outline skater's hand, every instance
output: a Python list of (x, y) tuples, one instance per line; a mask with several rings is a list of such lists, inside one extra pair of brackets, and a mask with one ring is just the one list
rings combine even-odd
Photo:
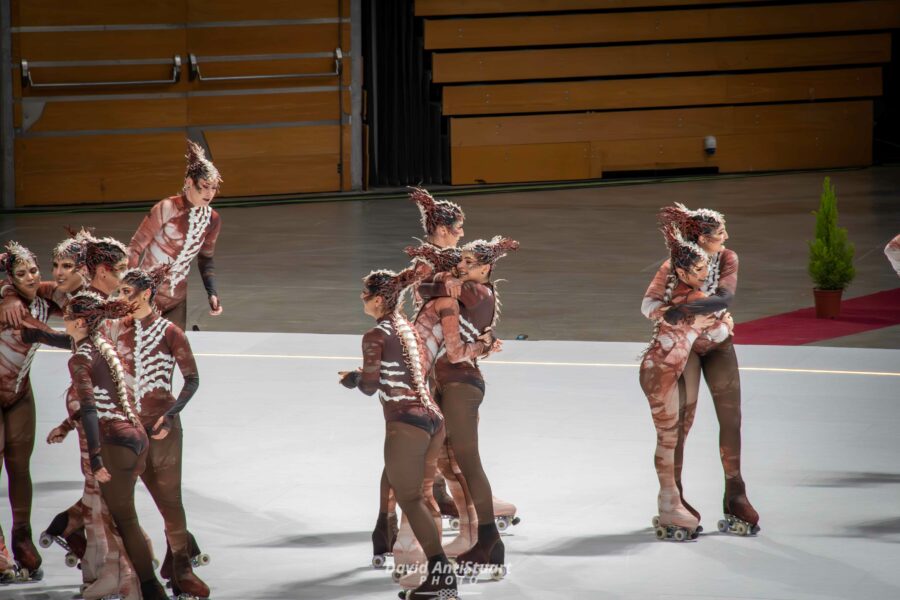
[(218, 296), (212, 295), (208, 297), (209, 304), (211, 309), (209, 313), (212, 316), (220, 316), (223, 312), (223, 307), (220, 302)]
[(715, 315), (711, 314), (707, 315), (699, 315), (695, 316), (691, 327), (697, 331), (702, 331), (708, 328), (714, 324), (716, 320)]
[(166, 438), (171, 428), (171, 424), (168, 420), (167, 416), (163, 414), (155, 423), (151, 429), (151, 433), (150, 437), (155, 440), (161, 440)]
[(354, 371), (338, 371), (339, 379), (339, 383), (348, 389), (352, 389), (358, 386), (359, 379), (363, 369), (359, 368)]
[(732, 315), (728, 312), (726, 312), (722, 319), (722, 320), (726, 325), (728, 329), (729, 335), (733, 335), (734, 323)]
[(444, 283), (446, 291), (449, 297), (454, 299), (458, 299), (461, 294), (462, 283), (460, 280), (453, 277), (448, 277)]
[(101, 467), (100, 469), (94, 472), (94, 476), (96, 480), (100, 483), (108, 483), (111, 479), (111, 475), (105, 467)]
[(25, 317), (30, 316), (30, 312), (26, 309), (24, 304), (20, 298), (14, 295), (4, 297), (0, 305), (0, 322), (15, 328), (21, 328)]
[(47, 444), (62, 443), (67, 435), (68, 431), (60, 427), (56, 427), (49, 432), (47, 439)]

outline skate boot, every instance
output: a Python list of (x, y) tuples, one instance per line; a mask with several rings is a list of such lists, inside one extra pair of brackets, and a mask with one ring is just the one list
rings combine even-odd
[(373, 551), (372, 566), (379, 569), (384, 568), (386, 561), (386, 557), (392, 554), (392, 549), (397, 537), (398, 532), (397, 517), (396, 513), (379, 513), (375, 528), (372, 534)]
[(445, 555), (442, 554), (429, 558), (427, 562), (427, 575), (425, 580), (414, 589), (398, 593), (399, 598), (407, 600), (450, 600), (458, 598), (456, 577), (452, 565)]
[(45, 531), (39, 535), (39, 545), (43, 548), (49, 548), (54, 542), (66, 552), (65, 564), (70, 567), (75, 567), (84, 556), (87, 544), (83, 528), (73, 531), (66, 535), (66, 531), (69, 526), (69, 517), (68, 511), (57, 514)]
[(401, 518), (401, 525), (394, 544), (392, 550), (394, 561), (394, 567), (391, 573), (392, 577), (395, 582), (399, 582), (406, 574), (418, 570), (418, 565), (426, 563), (424, 551), (413, 533), (405, 514)]
[(17, 579), (21, 582), (40, 581), (43, 577), (43, 572), (40, 567), (42, 560), (32, 541), (32, 534), (30, 525), (25, 525), (14, 527), (12, 531), (12, 552), (18, 567)]
[(697, 529), (699, 525), (699, 521), (681, 502), (677, 488), (670, 491), (660, 491), (658, 498), (659, 515), (653, 518), (656, 537), (661, 540), (671, 539), (679, 542), (698, 538)]
[(506, 531), (510, 525), (516, 525), (522, 520), (515, 515), (517, 510), (515, 505), (511, 503), (495, 497), (492, 497), (495, 519), (497, 523), (497, 527), (500, 532)]
[(154, 577), (146, 581), (141, 581), (141, 596), (142, 600), (171, 600), (165, 589), (156, 577)]
[(204, 599), (209, 597), (210, 591), (207, 585), (193, 573), (192, 566), (192, 561), (186, 553), (174, 555), (173, 559), (172, 570), (173, 574), (172, 585), (173, 594), (177, 600), (185, 600)]
[(718, 522), (718, 531), (732, 533), (743, 536), (755, 535), (761, 530), (758, 524), (759, 516), (746, 495), (745, 484), (740, 476), (732, 478), (726, 478), (725, 493), (723, 501), (723, 508), (724, 518)]
[[(684, 506), (699, 522), (701, 517), (700, 513), (685, 500), (684, 497), (682, 484), (680, 480), (676, 481), (676, 486), (678, 490), (681, 501)], [(703, 527), (699, 524), (697, 528), (697, 533), (701, 533), (703, 531)]]
[[(194, 536), (188, 531), (188, 541), (190, 549), (189, 555), (192, 567), (195, 568), (208, 565), (210, 562), (210, 556), (206, 553), (201, 552)], [(160, 577), (164, 580), (171, 580), (172, 576), (173, 556), (167, 540), (167, 550), (162, 564), (160, 570)]]
[(496, 580), (502, 579), (506, 575), (505, 558), (505, 547), (501, 539), (496, 523), (492, 522), (484, 525), (479, 525), (477, 541), (471, 549), (457, 557), (456, 562), (462, 575), (466, 577), (477, 578), (479, 572), (484, 571), (490, 572), (491, 577)]

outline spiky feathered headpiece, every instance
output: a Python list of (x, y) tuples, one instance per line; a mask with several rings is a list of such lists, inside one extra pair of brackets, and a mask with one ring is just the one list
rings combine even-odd
[(52, 255), (54, 260), (58, 260), (66, 258), (70, 258), (74, 260), (77, 266), (83, 265), (87, 242), (94, 239), (92, 235), (92, 230), (84, 227), (77, 231), (69, 227), (65, 227), (70, 236), (58, 244), (54, 249)]
[(418, 247), (410, 246), (405, 248), (405, 252), (412, 258), (416, 260), (421, 260), (429, 264), (436, 273), (448, 271), (457, 265), (461, 259), (461, 250), (457, 248), (441, 248), (423, 241)]
[(439, 225), (450, 227), (455, 223), (464, 220), (465, 216), (460, 206), (447, 200), (436, 200), (428, 191), (423, 188), (414, 187), (409, 194), (410, 198), (416, 203), (420, 211), (422, 227), (427, 235), (433, 234)]
[(121, 299), (105, 299), (93, 292), (87, 291), (80, 291), (71, 297), (64, 311), (64, 319), (71, 320), (81, 318), (85, 319), (89, 331), (93, 332), (102, 321), (108, 319), (117, 319), (128, 315), (134, 307), (128, 302)]
[(97, 267), (101, 265), (111, 267), (123, 259), (127, 254), (127, 247), (121, 242), (111, 237), (103, 238), (90, 238), (85, 242), (84, 257), (84, 262), (91, 277), (95, 276)]
[(214, 185), (218, 185), (223, 181), (219, 172), (212, 162), (207, 158), (203, 148), (189, 139), (187, 142), (187, 152), (185, 156), (187, 163), (185, 178), (190, 178), (196, 183), (203, 179)]
[(150, 300), (153, 300), (159, 288), (169, 277), (171, 269), (171, 263), (164, 263), (155, 267), (148, 271), (138, 268), (133, 268), (126, 271), (122, 277), (122, 283), (126, 283), (132, 286), (139, 291), (150, 289), (151, 293)]
[(696, 242), (703, 235), (710, 235), (720, 226), (725, 224), (724, 216), (719, 212), (708, 209), (691, 210), (680, 203), (675, 203), (674, 205), (662, 208), (658, 214), (658, 223), (661, 228), (671, 225), (676, 226), (686, 240)]
[(414, 283), (418, 277), (414, 269), (409, 268), (399, 273), (384, 269), (373, 271), (363, 278), (364, 285), (366, 292), (369, 296), (382, 296), (385, 300), (386, 308), (392, 311), (396, 308), (402, 293)]
[(478, 263), (483, 265), (488, 264), (493, 265), (501, 258), (507, 255), (508, 252), (517, 250), (519, 247), (519, 242), (499, 235), (494, 237), (489, 241), (480, 239), (472, 241), (464, 245), (461, 250), (467, 252), (474, 254)]
[(668, 249), (670, 254), (672, 270), (673, 273), (676, 267), (688, 271), (701, 259), (708, 257), (701, 247), (694, 242), (684, 239), (679, 229), (674, 225), (668, 225), (661, 228)]
[(0, 264), (9, 277), (12, 277), (16, 263), (23, 261), (29, 260), (36, 263), (35, 255), (27, 248), (15, 241), (8, 241), (5, 247), (5, 252), (0, 257)]

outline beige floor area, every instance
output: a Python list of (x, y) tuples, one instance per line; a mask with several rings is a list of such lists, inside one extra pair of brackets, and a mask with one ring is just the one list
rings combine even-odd
[[(496, 270), (504, 305), (499, 334), (507, 339), (523, 333), (533, 340), (641, 341), (648, 337), (649, 323), (639, 314), (640, 299), (666, 251), (655, 228), (655, 213), (659, 206), (678, 201), (693, 207), (710, 207), (726, 214), (731, 247), (740, 255), (740, 281), (733, 312), (737, 323), (812, 305), (812, 286), (806, 273), (807, 241), (812, 238), (822, 180), (827, 174), (836, 183), (841, 221), (856, 246), (857, 277), (845, 295), (854, 297), (900, 286), (900, 281), (882, 253), (883, 246), (900, 231), (900, 167), (878, 167), (869, 169), (603, 186), (594, 188), (512, 192), (454, 197), (466, 210), (465, 240), (501, 234), (520, 240), (521, 250), (500, 262)], [(208, 317), (198, 273), (192, 273), (189, 321), (205, 331), (255, 331), (357, 334), (369, 325), (358, 300), (361, 278), (373, 268), (402, 268), (406, 263), (402, 249), (421, 234), (417, 209), (406, 199), (378, 199), (245, 208), (222, 208), (223, 228), (215, 257), (224, 316)], [(18, 239), (37, 252), (48, 277), (50, 248), (64, 236), (63, 226), (94, 225), (99, 234), (113, 235), (127, 242), (143, 215), (138, 212), (98, 212), (0, 216), (0, 239)], [(900, 348), (900, 326), (822, 342), (828, 345)]]

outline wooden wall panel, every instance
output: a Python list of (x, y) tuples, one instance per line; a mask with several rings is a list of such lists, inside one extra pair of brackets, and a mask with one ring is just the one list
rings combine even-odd
[(181, 29), (125, 31), (118, 30), (98, 31), (34, 32), (13, 34), (13, 62), (17, 63), (23, 58), (32, 61), (91, 60), (118, 59), (167, 58), (177, 54), (184, 54), (186, 43), (186, 30)]
[[(187, 103), (188, 119), (189, 125), (196, 126), (219, 124), (262, 123), (339, 120), (337, 91), (330, 92), (276, 93), (263, 93), (248, 95), (190, 96)], [(344, 90), (344, 104), (345, 114), (349, 112), (350, 103), (349, 92)]]
[(599, 168), (592, 168), (591, 153), (591, 144), (587, 142), (575, 143), (539, 144), (526, 144), (511, 146), (485, 146), (454, 149), (451, 156), (454, 184), (465, 183), (494, 183), (532, 181), (567, 180), (598, 178), (603, 174)]
[[(509, 168), (506, 157), (516, 155), (518, 146), (524, 146), (532, 164), (555, 161), (555, 148), (561, 144), (590, 144), (590, 172), (686, 168), (709, 166), (718, 168), (722, 172), (814, 168), (871, 164), (871, 140), (872, 102), (858, 101), (801, 105), (780, 105), (607, 113), (588, 115), (542, 115), (527, 117), (452, 119), (452, 183), (461, 184), (570, 179), (575, 166), (555, 172), (542, 171), (540, 176), (529, 175), (529, 170)], [(717, 135), (719, 151), (710, 158), (703, 150), (704, 135)], [(483, 135), (472, 135), (481, 130)]]
[(879, 96), (881, 92), (881, 68), (847, 69), (709, 76), (562, 82), (549, 82), (471, 86), (449, 86), (443, 88), (443, 114), (448, 115), (476, 115), (646, 108), (672, 106), (692, 106), (796, 101)]
[(185, 22), (187, 0), (156, 0), (145, 2), (137, 2), (133, 0), (12, 0), (11, 7), (13, 27), (28, 26), (119, 25), (127, 24), (176, 23)]
[(23, 125), (23, 116), (27, 115), (32, 123), (26, 132), (32, 133), (58, 131), (101, 130), (185, 127), (188, 123), (186, 105), (182, 98), (135, 99), (129, 100), (105, 100), (101, 97), (93, 101), (63, 102), (26, 100), (15, 104), (15, 126), (20, 129)]
[[(575, 11), (596, 10), (614, 10), (627, 8), (702, 5), (712, 5), (732, 3), (736, 0), (415, 0), (415, 15), (420, 16), (444, 16), (486, 14)], [(757, 2), (766, 0), (742, 0), (746, 2)]]
[[(278, 54), (287, 52), (296, 53), (331, 51), (338, 46), (337, 24), (313, 24), (309, 25), (290, 25), (246, 27), (224, 27), (191, 29), (188, 41), (188, 51), (200, 56)], [(345, 54), (350, 52), (350, 24), (343, 24), (343, 47)]]
[(339, 1), (342, 6), (343, 16), (349, 19), (350, 13), (350, 0), (268, 0), (264, 2), (248, 2), (244, 0), (190, 0), (188, 8), (188, 22), (238, 21), (337, 18), (339, 13)]
[(427, 49), (565, 45), (687, 39), (718, 38), (892, 29), (900, 27), (900, 3), (895, 0), (865, 0), (858, 2), (844, 2), (779, 6), (753, 6), (749, 7), (604, 14), (582, 14), (511, 17), (425, 20), (425, 44)]
[(530, 50), (437, 53), (433, 55), (433, 75), (435, 83), (517, 80), (538, 80), (627, 75), (774, 69), (839, 65), (888, 63), (891, 57), (891, 34), (876, 34), (764, 40), (747, 40), (599, 47), (561, 48)]
[(21, 138), (16, 140), (16, 206), (109, 202), (157, 199), (177, 192), (181, 185), (184, 168), (184, 151), (185, 137), (183, 133), (158, 133), (156, 134)]

